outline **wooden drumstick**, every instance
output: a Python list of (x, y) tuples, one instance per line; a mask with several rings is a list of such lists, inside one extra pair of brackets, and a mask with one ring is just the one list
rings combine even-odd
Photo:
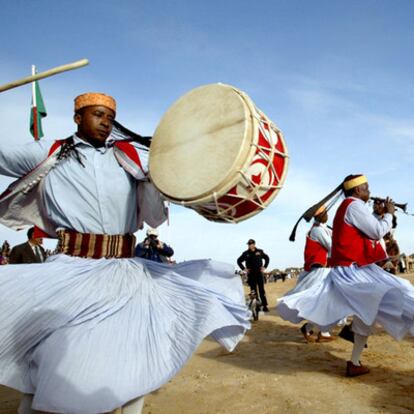
[(81, 59), (81, 60), (68, 64), (62, 65), (40, 73), (20, 79), (10, 83), (0, 86), (0, 93), (10, 89), (24, 85), (35, 81), (41, 79), (48, 77), (67, 71), (75, 69), (80, 68), (89, 64), (88, 59)]

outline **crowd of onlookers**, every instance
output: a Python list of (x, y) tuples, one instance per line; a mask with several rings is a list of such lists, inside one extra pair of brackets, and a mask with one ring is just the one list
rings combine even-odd
[[(2, 244), (0, 250), (0, 265), (27, 262), (26, 260), (33, 262), (37, 261), (42, 262), (55, 251), (43, 248), (41, 239), (33, 237), (33, 229), (29, 229), (27, 233), (28, 239), (26, 242), (12, 248), (6, 239)], [(173, 259), (174, 251), (170, 246), (160, 240), (157, 229), (148, 229), (146, 233), (146, 237), (142, 242), (137, 244), (135, 251), (135, 256), (144, 258), (158, 262), (172, 264), (176, 263)], [(264, 283), (282, 281), (297, 277), (303, 268), (290, 267), (283, 270), (275, 269), (263, 272)], [(401, 274), (414, 272), (414, 254), (410, 255), (402, 253), (399, 258), (397, 272)], [(246, 283), (248, 278), (246, 271), (238, 271)], [(22, 259), (25, 254), (25, 248), (28, 257), (33, 252), (32, 259)], [(26, 249), (30, 245), (32, 252)]]

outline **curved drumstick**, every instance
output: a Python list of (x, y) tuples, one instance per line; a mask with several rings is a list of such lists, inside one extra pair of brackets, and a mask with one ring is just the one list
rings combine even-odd
[(37, 74), (20, 79), (4, 85), (0, 87), (0, 93), (10, 89), (24, 85), (35, 81), (41, 79), (48, 77), (67, 71), (79, 68), (85, 66), (89, 64), (89, 59), (82, 59), (72, 63), (59, 66)]

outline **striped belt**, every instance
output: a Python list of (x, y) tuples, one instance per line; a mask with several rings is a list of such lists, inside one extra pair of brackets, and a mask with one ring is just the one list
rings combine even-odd
[(58, 242), (57, 252), (72, 256), (97, 259), (102, 258), (129, 258), (134, 256), (135, 242), (135, 237), (133, 234), (119, 235), (105, 235), (98, 234), (80, 233), (70, 230), (57, 230)]

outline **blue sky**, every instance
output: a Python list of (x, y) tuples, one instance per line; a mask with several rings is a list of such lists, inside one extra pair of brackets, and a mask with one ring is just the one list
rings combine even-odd
[[(178, 260), (205, 257), (234, 262), (251, 236), (271, 255), (271, 267), (301, 265), (306, 224), (301, 225), (295, 245), (287, 241), (288, 235), (296, 219), (306, 208), (332, 189), (346, 174), (363, 172), (367, 174), (374, 194), (382, 196), (390, 195), (414, 208), (413, 180), (414, 140), (414, 122), (412, 115), (414, 96), (413, 64), (414, 24), (414, 4), (410, 1), (225, 1), (54, 1), (22, 1), (2, 2), (0, 84), (28, 75), (32, 63), (41, 71), (85, 57), (91, 61), (88, 67), (40, 81), (48, 113), (43, 125), (47, 138), (63, 138), (73, 133), (72, 104), (74, 96), (86, 91), (104, 91), (118, 100), (118, 120), (143, 134), (152, 134), (165, 111), (180, 96), (198, 85), (217, 82), (229, 83), (245, 91), (254, 101), (283, 131), (288, 145), (291, 161), (285, 187), (267, 210), (253, 218), (238, 225), (213, 224), (182, 207), (172, 207), (171, 227), (161, 229), (162, 238), (173, 244)], [(30, 87), (26, 86), (0, 94), (0, 144), (23, 143), (32, 139), (28, 132), (28, 115), (30, 103)], [(397, 234), (402, 250), (412, 254), (414, 250), (414, 219), (400, 215), (400, 225)], [(2, 227), (0, 237), (19, 243), (25, 236)], [(1, 179), (3, 188), (9, 180)]]

